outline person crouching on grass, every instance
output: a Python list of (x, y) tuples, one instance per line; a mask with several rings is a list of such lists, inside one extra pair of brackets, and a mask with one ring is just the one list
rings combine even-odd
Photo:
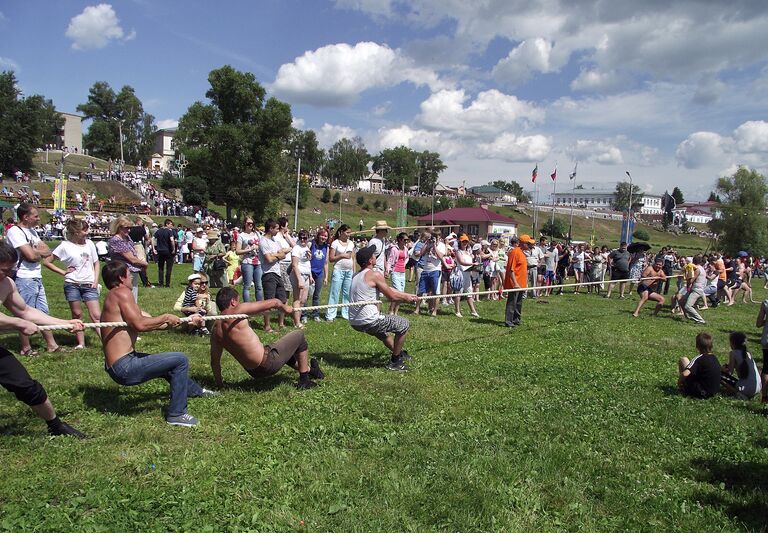
[(713, 346), (712, 335), (703, 331), (696, 336), (696, 345), (699, 355), (690, 360), (686, 357), (681, 357), (678, 364), (679, 377), (677, 386), (684, 395), (699, 399), (710, 398), (719, 392), (721, 377), (721, 366), (716, 356), (712, 354)]
[[(211, 367), (217, 387), (223, 386), (221, 371), (221, 358), (223, 350), (227, 350), (253, 378), (257, 379), (274, 375), (284, 366), (291, 366), (299, 372), (298, 389), (308, 389), (318, 386), (311, 378), (323, 380), (324, 374), (320, 368), (317, 359), (310, 359), (304, 332), (300, 330), (292, 331), (273, 344), (264, 346), (255, 332), (251, 329), (248, 320), (239, 318), (228, 320), (218, 320), (214, 323), (210, 349)], [(241, 314), (254, 315), (277, 309), (289, 314), (293, 312), (293, 308), (276, 298), (263, 301), (240, 303), (238, 293), (230, 287), (220, 289), (216, 297), (216, 303), (222, 315)]]
[(655, 259), (654, 263), (643, 270), (638, 286), (637, 291), (641, 298), (633, 315), (635, 317), (639, 317), (640, 310), (649, 299), (658, 302), (653, 312), (653, 316), (657, 316), (665, 302), (664, 296), (658, 292), (663, 283), (667, 278), (663, 271), (663, 261), (660, 256)]
[[(409, 369), (404, 361), (412, 357), (404, 349), (405, 337), (410, 326), (409, 321), (401, 316), (381, 314), (376, 304), (350, 306), (349, 313), (349, 322), (353, 329), (375, 337), (382, 341), (391, 352), (391, 359), (385, 368), (395, 371), (405, 371)], [(416, 296), (395, 290), (388, 286), (383, 274), (377, 270), (373, 270), (376, 263), (375, 245), (360, 249), (356, 254), (356, 261), (362, 270), (353, 277), (350, 292), (350, 302), (373, 301), (377, 299), (377, 291), (391, 301), (415, 303), (419, 300)], [(390, 333), (394, 333), (394, 337), (389, 337)]]

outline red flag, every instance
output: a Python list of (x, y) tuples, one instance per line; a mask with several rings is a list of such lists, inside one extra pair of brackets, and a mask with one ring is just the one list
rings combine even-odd
[(538, 166), (537, 164), (532, 172), (532, 181), (534, 184), (536, 180), (538, 175)]
[(556, 179), (557, 171), (557, 167), (556, 165), (553, 171), (550, 176), (553, 181), (557, 180)]

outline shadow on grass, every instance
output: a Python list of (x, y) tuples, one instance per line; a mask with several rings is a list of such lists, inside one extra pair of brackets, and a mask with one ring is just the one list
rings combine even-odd
[(288, 373), (286, 368), (286, 372), (271, 376), (257, 379), (255, 378), (247, 378), (240, 381), (228, 384), (224, 389), (236, 389), (248, 392), (265, 392), (270, 391), (286, 383), (294, 383), (298, 376), (293, 370), (295, 378)]
[(42, 420), (39, 420), (40, 428), (38, 431), (31, 430), (26, 425), (24, 421), (21, 417), (13, 416), (0, 416), (0, 436), (28, 436), (32, 437), (42, 435), (45, 424)]
[(666, 396), (678, 396), (682, 397), (683, 396), (677, 386), (666, 383), (658, 385), (658, 389)]
[(103, 412), (107, 412), (123, 416), (129, 416), (157, 410), (157, 402), (160, 400), (167, 403), (168, 397), (168, 392), (144, 392), (134, 387), (127, 391), (117, 387), (103, 387), (92, 385), (86, 385), (78, 388), (83, 394), (83, 401), (90, 408)]
[[(344, 354), (325, 352), (313, 353), (312, 356), (323, 360), (329, 365), (338, 368), (380, 368), (385, 364), (388, 359), (390, 352), (386, 352), (382, 345), (382, 353), (381, 357), (376, 355), (372, 356), (368, 353), (364, 352), (344, 352)], [(363, 355), (364, 358), (358, 357)]]
[(705, 482), (721, 489), (720, 493), (703, 492), (694, 496), (695, 499), (713, 507), (722, 510), (732, 518), (746, 525), (748, 529), (759, 530), (764, 530), (766, 524), (765, 513), (765, 494), (768, 489), (768, 465), (756, 463), (750, 461), (737, 463), (712, 459), (693, 459), (690, 466), (696, 471), (694, 478), (700, 482)]

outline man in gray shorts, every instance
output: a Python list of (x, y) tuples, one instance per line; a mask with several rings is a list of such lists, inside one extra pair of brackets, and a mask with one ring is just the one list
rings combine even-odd
[[(222, 387), (221, 358), (224, 348), (230, 353), (251, 376), (258, 379), (276, 374), (283, 366), (287, 365), (299, 371), (298, 389), (309, 389), (318, 385), (309, 378), (322, 379), (324, 375), (316, 359), (309, 359), (308, 348), (303, 331), (294, 331), (286, 335), (274, 344), (264, 346), (246, 319), (217, 320), (212, 331), (210, 352), (212, 369), (217, 386)], [(276, 299), (257, 302), (238, 303), (239, 295), (233, 288), (226, 287), (217, 292), (216, 303), (222, 315), (237, 314), (246, 314), (250, 315), (267, 312), (277, 308), (289, 314), (293, 311), (291, 307)]]
[[(401, 316), (387, 315), (382, 315), (376, 304), (351, 306), (349, 310), (349, 321), (352, 328), (380, 339), (391, 352), (391, 359), (385, 368), (395, 371), (406, 371), (408, 368), (404, 361), (411, 358), (403, 348), (407, 332), (409, 328), (409, 321)], [(382, 273), (373, 269), (376, 263), (375, 246), (370, 246), (357, 251), (356, 260), (361, 269), (353, 278), (350, 291), (350, 302), (373, 301), (377, 299), (377, 290), (391, 301), (416, 303), (419, 299), (414, 295), (395, 290), (387, 284)], [(389, 337), (390, 332), (395, 337)]]

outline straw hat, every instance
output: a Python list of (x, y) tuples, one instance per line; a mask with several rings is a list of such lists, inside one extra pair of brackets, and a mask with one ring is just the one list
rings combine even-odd
[(394, 229), (389, 226), (385, 220), (378, 220), (375, 225), (372, 229), (376, 230), (385, 229), (387, 230)]

